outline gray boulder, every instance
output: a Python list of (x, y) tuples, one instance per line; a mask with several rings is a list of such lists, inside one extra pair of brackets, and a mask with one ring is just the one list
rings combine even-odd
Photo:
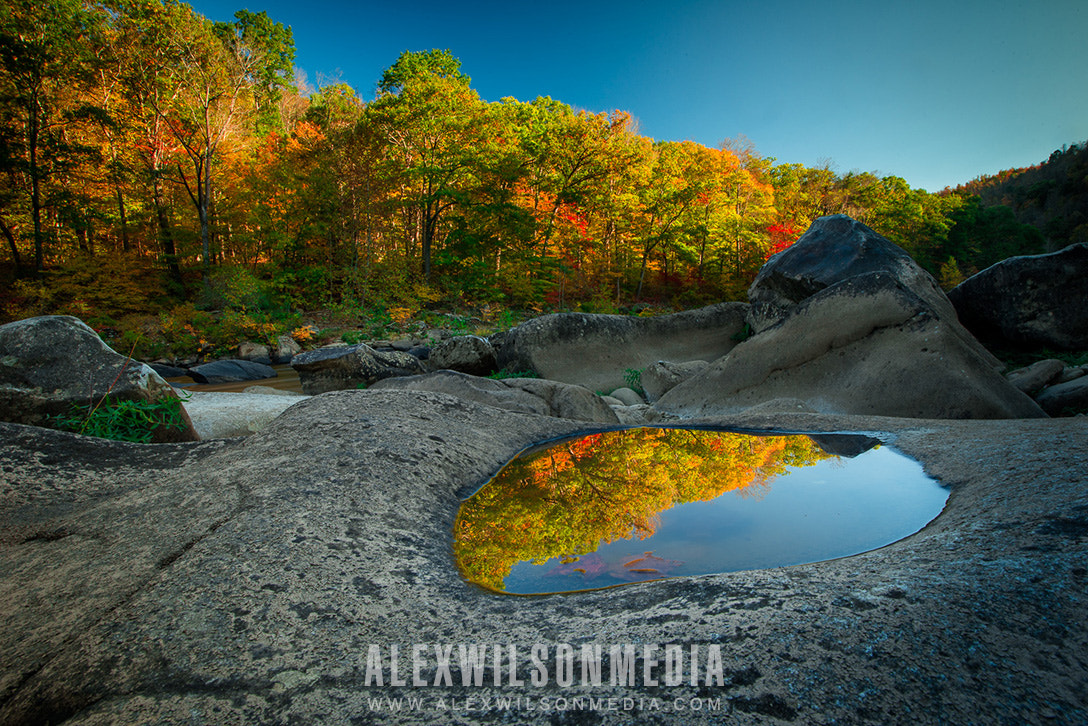
[(614, 315), (562, 313), (543, 316), (526, 322), (492, 339), (498, 350), (498, 366), (503, 369), (532, 371), (543, 378), (582, 385), (592, 390), (612, 390), (625, 384), (625, 371), (642, 369), (659, 360), (715, 360), (732, 349), (743, 332), (748, 305), (741, 303), (719, 303), (705, 308), (668, 315), (642, 318)]
[(268, 365), (248, 360), (227, 359), (214, 361), (190, 368), (188, 373), (197, 383), (206, 384), (240, 382), (277, 377), (276, 371)]
[(276, 344), (270, 355), (272, 362), (276, 364), (283, 364), (290, 363), (293, 357), (302, 352), (302, 347), (289, 335), (285, 334), (277, 337)]
[(1065, 383), (1086, 375), (1088, 375), (1088, 369), (1084, 366), (1065, 367), (1062, 372), (1051, 384)]
[(250, 341), (246, 341), (238, 345), (236, 352), (236, 358), (268, 365), (272, 364), (269, 348), (264, 345)]
[(1006, 377), (1014, 386), (1028, 395), (1032, 395), (1038, 392), (1046, 386), (1054, 382), (1065, 371), (1065, 365), (1062, 361), (1054, 359), (1045, 359), (1008, 373)]
[[(0, 325), (0, 420), (37, 426), (50, 426), (50, 416), (70, 414), (73, 405), (97, 404), (107, 396), (115, 400), (150, 401), (176, 396), (175, 390), (148, 366), (119, 354), (107, 346), (91, 328), (77, 318), (69, 316), (42, 316)], [(156, 428), (152, 433), (154, 442), (191, 441), (199, 438), (183, 409), (183, 429)]]
[(311, 396), (331, 391), (358, 388), (360, 384), (367, 386), (386, 378), (421, 374), (424, 370), (419, 360), (410, 354), (396, 351), (377, 351), (364, 343), (351, 346), (340, 346), (321, 348), (296, 355), (290, 364), (298, 372), (303, 391)]
[(1007, 258), (969, 278), (948, 293), (963, 325), (984, 342), (1004, 347), (1027, 348), (1049, 347), (1072, 350), (1088, 350), (1088, 244), (1075, 244), (1055, 253)]
[(949, 320), (887, 273), (880, 272), (852, 277), (817, 293), (790, 310), (785, 320), (739, 345), (726, 356), (662, 396), (654, 405), (660, 410), (678, 415), (699, 416), (738, 411), (779, 399), (800, 399), (818, 412), (866, 414), (920, 418), (1026, 418), (1046, 416), (1027, 395), (1016, 389), (998, 371), (1001, 365), (953, 320)]
[(643, 405), (647, 402), (635, 391), (628, 387), (620, 387), (610, 393), (609, 396), (614, 399), (620, 401), (623, 406), (636, 406)]
[(780, 321), (794, 305), (837, 283), (858, 275), (884, 271), (926, 303), (942, 318), (955, 320), (955, 311), (936, 281), (903, 250), (865, 225), (845, 215), (819, 217), (791, 247), (775, 255), (764, 265), (748, 290), (748, 296), (752, 306), (749, 321), (754, 332), (762, 331)]
[(583, 421), (602, 423), (618, 423), (616, 415), (600, 397), (582, 387), (549, 380), (524, 378), (495, 380), (473, 376), (449, 370), (441, 370), (424, 375), (385, 379), (374, 384), (369, 390), (381, 391), (394, 390), (427, 391), (452, 395), (461, 399), (505, 410)]
[(1082, 376), (1067, 382), (1051, 386), (1042, 390), (1035, 399), (1039, 406), (1051, 416), (1056, 417), (1088, 413), (1088, 377)]
[(652, 403), (681, 382), (700, 372), (710, 364), (705, 361), (692, 361), (677, 363), (666, 361), (658, 361), (647, 367), (641, 374), (641, 383), (648, 401)]
[(485, 338), (474, 335), (466, 335), (448, 339), (430, 348), (427, 366), (430, 370), (448, 369), (478, 376), (484, 376), (496, 371), (496, 355), (492, 344)]

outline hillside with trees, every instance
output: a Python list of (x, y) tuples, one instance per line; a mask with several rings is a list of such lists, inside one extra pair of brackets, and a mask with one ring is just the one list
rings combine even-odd
[(672, 309), (741, 298), (765, 259), (790, 245), (819, 215), (849, 213), (901, 246), (947, 285), (1009, 255), (1039, 252), (1085, 237), (1085, 145), (1070, 147), (1036, 168), (931, 194), (898, 177), (807, 167), (762, 156), (741, 139), (714, 147), (642, 137), (630, 113), (577, 110), (556, 98), (482, 100), (458, 59), (447, 51), (405, 52), (387, 68), (368, 99), (344, 83), (312, 88), (295, 80), (292, 30), (264, 14), (240, 10), (233, 23), (211, 22), (177, 0), (11, 0), (0, 9), (0, 290), (0, 322), (45, 313), (73, 314), (145, 357), (169, 351), (149, 341), (171, 340), (179, 346), (268, 338), (308, 323), (319, 309), (344, 317), (394, 322), (439, 309), (631, 311), (634, 306)]
[(1006, 170), (995, 175), (980, 177), (956, 189), (960, 195), (977, 197), (980, 205), (989, 208), (1006, 207), (1019, 223), (1037, 228), (1045, 237), (1048, 250), (1060, 249), (1071, 244), (1088, 242), (1088, 142), (1070, 145), (1054, 151), (1046, 161), (1028, 168)]

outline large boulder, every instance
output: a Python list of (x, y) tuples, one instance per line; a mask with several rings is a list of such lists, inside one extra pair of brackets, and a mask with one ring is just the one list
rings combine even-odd
[(254, 361), (237, 359), (225, 359), (210, 362), (190, 368), (187, 374), (199, 384), (208, 384), (242, 382), (277, 377), (277, 372), (271, 366)]
[(784, 318), (790, 308), (826, 288), (855, 276), (877, 272), (887, 273), (925, 302), (940, 316), (951, 320), (955, 319), (955, 312), (936, 281), (903, 250), (865, 225), (845, 215), (819, 217), (792, 246), (774, 256), (764, 265), (748, 290), (748, 297), (752, 304), (750, 323), (754, 332), (762, 331)]
[(475, 335), (456, 336), (439, 343), (429, 350), (427, 366), (430, 370), (451, 370), (479, 376), (488, 375), (496, 370), (496, 355), (492, 344), (485, 338)]
[(272, 362), (268, 346), (250, 341), (244, 341), (237, 346), (236, 353), (236, 358), (271, 366)]
[(596, 391), (611, 391), (625, 384), (625, 375), (628, 370), (640, 370), (660, 360), (715, 360), (733, 348), (743, 333), (748, 306), (743, 303), (719, 303), (705, 308), (668, 315), (644, 318), (614, 315), (565, 313), (542, 316), (526, 322), (495, 338), (498, 349), (498, 365), (505, 369), (533, 371), (543, 378), (582, 385)]
[(1050, 386), (1042, 390), (1036, 397), (1037, 403), (1050, 415), (1055, 417), (1066, 416), (1088, 413), (1088, 378), (1083, 376), (1066, 382)]
[(705, 361), (691, 361), (678, 363), (667, 361), (658, 361), (647, 367), (641, 374), (641, 384), (647, 399), (652, 403), (681, 382), (702, 371), (710, 364)]
[(270, 357), (273, 363), (280, 364), (290, 363), (294, 356), (302, 352), (301, 346), (296, 342), (292, 336), (285, 334), (277, 337), (275, 348), (270, 353)]
[(374, 384), (371, 390), (399, 390), (428, 391), (452, 395), (462, 399), (504, 410), (599, 423), (618, 423), (618, 417), (599, 396), (580, 386), (542, 379), (516, 378), (497, 380), (478, 377), (449, 370), (441, 370), (424, 375), (384, 379)]
[(1074, 244), (1055, 253), (1007, 258), (969, 278), (948, 293), (963, 325), (982, 341), (997, 346), (1015, 348), (1055, 348), (1073, 350), (1088, 350), (1088, 244)]
[(876, 272), (852, 277), (815, 294), (790, 310), (784, 321), (742, 343), (710, 367), (666, 392), (654, 405), (660, 410), (678, 415), (701, 416), (732, 412), (780, 399), (800, 399), (819, 412), (884, 415), (919, 418), (1025, 418), (1046, 416), (1039, 407), (998, 373), (1002, 365), (953, 320), (946, 319), (912, 291), (885, 272)]
[(1038, 361), (1028, 366), (1013, 371), (1007, 374), (1006, 378), (1018, 389), (1029, 395), (1033, 395), (1052, 383), (1063, 373), (1066, 367), (1062, 360), (1050, 359)]
[[(69, 316), (42, 316), (0, 325), (0, 420), (39, 426), (51, 426), (51, 416), (70, 414), (74, 405), (97, 404), (107, 397), (114, 400), (153, 401), (176, 396), (175, 390), (148, 366), (119, 354), (107, 346), (91, 328), (77, 318)], [(152, 430), (153, 442), (190, 441), (199, 438), (182, 407), (182, 429), (159, 427)]]
[(424, 372), (419, 359), (407, 353), (395, 351), (377, 351), (364, 343), (350, 346), (336, 346), (316, 349), (295, 356), (290, 363), (299, 374), (301, 386), (306, 394), (313, 395), (338, 390), (354, 389), (361, 385), (367, 386), (386, 378), (419, 374)]

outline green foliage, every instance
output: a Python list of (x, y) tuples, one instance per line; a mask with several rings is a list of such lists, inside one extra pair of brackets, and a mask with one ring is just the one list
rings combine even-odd
[(197, 307), (206, 310), (235, 310), (240, 311), (269, 309), (274, 303), (270, 285), (259, 279), (250, 271), (241, 267), (220, 267), (212, 271), (203, 285), (197, 300)]
[(357, 330), (345, 331), (341, 336), (342, 341), (350, 345), (355, 345), (363, 341), (365, 338), (362, 332)]
[(1008, 370), (1013, 370), (1027, 366), (1042, 360), (1053, 359), (1059, 360), (1071, 367), (1088, 366), (1088, 351), (1056, 351), (1048, 348), (1044, 348), (1039, 350), (1031, 351), (1005, 350), (998, 349), (993, 351), (994, 355), (1006, 364)]
[(52, 421), (58, 428), (86, 435), (107, 439), (140, 443), (152, 442), (155, 430), (163, 428), (181, 430), (185, 428), (181, 399), (174, 396), (163, 396), (155, 400), (120, 400), (106, 396), (94, 406), (73, 405), (69, 414), (54, 416)]
[(494, 380), (515, 379), (532, 379), (539, 378), (539, 375), (533, 371), (512, 371), (503, 369), (488, 375), (487, 377)]
[(947, 242), (933, 252), (956, 259), (958, 267), (971, 274), (1012, 256), (1038, 254), (1045, 251), (1045, 241), (1041, 232), (1035, 227), (1018, 222), (1012, 209), (1006, 206), (983, 206), (980, 197), (974, 196), (965, 199), (962, 207), (951, 213), (950, 218), (952, 225), (947, 236)]
[(628, 387), (641, 395), (644, 395), (644, 391), (642, 387), (642, 369), (625, 369), (623, 378)]
[(940, 269), (939, 280), (940, 286), (947, 291), (959, 285), (965, 278), (959, 267), (958, 263), (955, 257), (949, 257), (947, 261), (941, 265)]
[(239, 343), (246, 340), (271, 345), (279, 335), (290, 333), (301, 325), (300, 315), (293, 313), (278, 315), (257, 311), (252, 313), (241, 310), (231, 309), (216, 311), (201, 310), (191, 303), (185, 303), (159, 315), (159, 327), (156, 332), (171, 353), (182, 356), (197, 353), (204, 355), (227, 355)]

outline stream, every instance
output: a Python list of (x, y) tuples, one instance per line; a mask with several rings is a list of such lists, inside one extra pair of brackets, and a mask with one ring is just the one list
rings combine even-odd
[(288, 364), (272, 365), (277, 374), (275, 378), (225, 383), (203, 384), (196, 383), (188, 376), (166, 378), (167, 382), (178, 388), (192, 391), (209, 392), (241, 392), (245, 389), (254, 386), (264, 386), (281, 390), (303, 393), (298, 372)]

